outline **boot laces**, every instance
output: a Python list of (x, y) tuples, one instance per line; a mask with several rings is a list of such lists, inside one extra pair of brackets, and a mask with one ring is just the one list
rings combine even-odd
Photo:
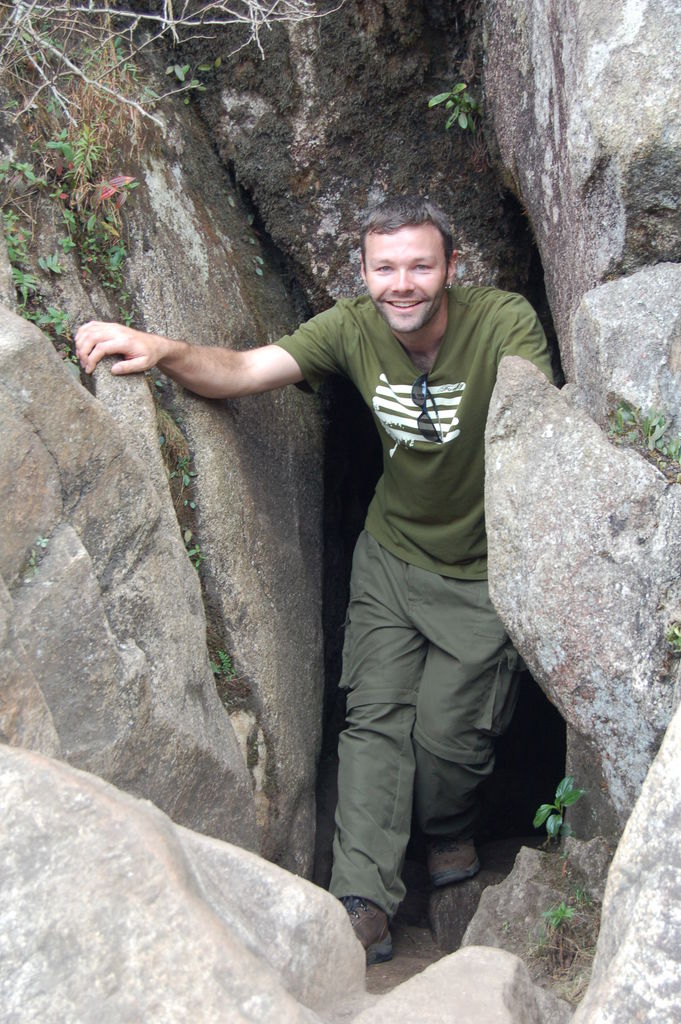
[(344, 906), (349, 915), (358, 919), (360, 915), (360, 910), (364, 911), (368, 911), (368, 906), (365, 899), (357, 896), (352, 895), (350, 896), (341, 897), (340, 901)]

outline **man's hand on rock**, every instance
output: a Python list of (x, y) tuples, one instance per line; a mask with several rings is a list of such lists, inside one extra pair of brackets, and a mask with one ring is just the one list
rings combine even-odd
[(156, 365), (166, 352), (164, 344), (167, 340), (158, 335), (148, 334), (117, 323), (90, 321), (79, 328), (75, 336), (76, 354), (86, 373), (91, 374), (101, 359), (107, 356), (119, 355), (124, 357), (110, 369), (113, 374), (128, 374), (145, 371)]

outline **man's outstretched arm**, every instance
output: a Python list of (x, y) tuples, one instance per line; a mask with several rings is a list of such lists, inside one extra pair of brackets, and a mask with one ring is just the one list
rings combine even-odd
[(103, 357), (119, 355), (123, 357), (112, 366), (111, 372), (120, 375), (145, 371), (155, 366), (167, 375), (195, 393), (207, 398), (234, 398), (270, 390), (301, 381), (303, 376), (296, 360), (275, 344), (239, 352), (219, 347), (193, 345), (161, 336), (138, 331), (120, 324), (91, 321), (80, 327), (75, 335), (76, 353), (85, 371), (90, 374)]

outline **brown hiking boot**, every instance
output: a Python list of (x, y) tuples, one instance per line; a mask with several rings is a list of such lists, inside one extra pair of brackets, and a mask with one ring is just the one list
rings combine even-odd
[(366, 950), (366, 960), (367, 966), (392, 960), (392, 944), (387, 915), (382, 909), (369, 900), (355, 896), (341, 897), (341, 901), (347, 912), (355, 934)]
[(475, 847), (472, 840), (455, 840), (444, 838), (431, 841), (428, 848), (427, 859), (427, 864), (433, 886), (441, 886), (469, 878), (478, 872), (480, 866)]

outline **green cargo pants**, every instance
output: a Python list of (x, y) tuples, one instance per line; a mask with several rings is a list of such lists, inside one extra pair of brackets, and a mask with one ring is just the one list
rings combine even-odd
[(401, 876), (414, 808), (417, 824), (427, 836), (472, 837), (477, 786), (493, 770), (494, 758), (493, 739), (508, 726), (516, 703), (516, 653), (489, 599), (487, 581), (464, 581), (440, 576), (406, 563), (391, 554), (365, 531), (360, 536), (354, 553), (341, 684), (347, 691), (346, 727), (339, 740), (338, 800), (331, 891), (335, 896), (356, 895), (368, 898), (392, 915), (406, 893)]

